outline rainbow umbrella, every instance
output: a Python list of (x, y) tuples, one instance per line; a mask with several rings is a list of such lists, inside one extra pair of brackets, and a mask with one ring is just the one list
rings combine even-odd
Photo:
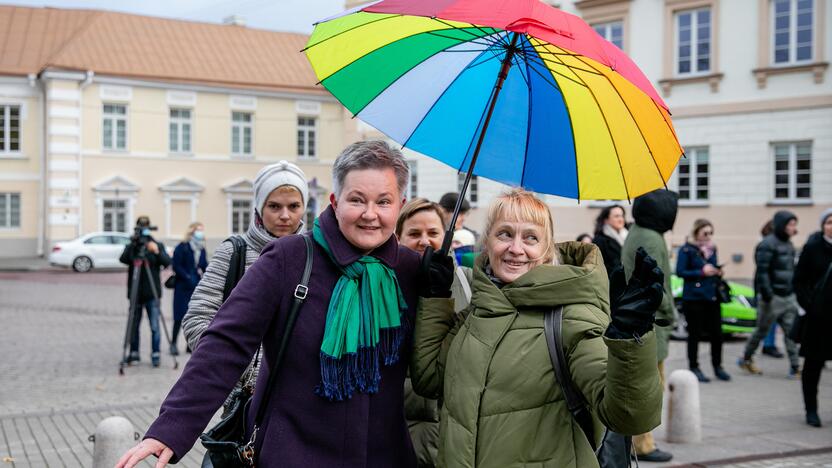
[(535, 0), (382, 0), (318, 22), (304, 50), (319, 80), (347, 109), (397, 142), (467, 173), (463, 193), (473, 174), (534, 191), (578, 199), (629, 199), (664, 186), (683, 152), (674, 133), (668, 108), (647, 78), (621, 50), (602, 38), (581, 19)]

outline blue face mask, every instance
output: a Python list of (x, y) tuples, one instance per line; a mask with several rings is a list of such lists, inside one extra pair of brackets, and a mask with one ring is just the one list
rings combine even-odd
[(148, 228), (144, 228), (142, 231), (142, 235), (147, 237), (151, 236), (151, 230)]
[(195, 231), (193, 234), (193, 238), (198, 241), (202, 241), (204, 239), (204, 235), (203, 231)]

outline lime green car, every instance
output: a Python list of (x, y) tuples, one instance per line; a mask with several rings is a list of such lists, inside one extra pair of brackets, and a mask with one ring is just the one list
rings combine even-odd
[[(755, 330), (756, 322), (756, 300), (753, 288), (734, 282), (728, 282), (732, 301), (721, 305), (722, 327), (723, 334), (746, 333), (751, 333)], [(687, 335), (684, 317), (684, 305), (682, 301), (683, 286), (684, 280), (675, 275), (671, 276), (671, 287), (675, 303), (680, 314), (677, 326), (671, 336), (675, 339), (685, 339)]]

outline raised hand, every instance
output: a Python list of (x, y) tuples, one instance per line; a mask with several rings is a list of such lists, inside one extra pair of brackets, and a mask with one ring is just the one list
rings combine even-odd
[(423, 255), (420, 270), (420, 296), (429, 298), (440, 297), (447, 298), (451, 296), (451, 288), (454, 277), (454, 265), (453, 260), (444, 250), (434, 251), (429, 245)]
[(636, 251), (635, 266), (628, 284), (623, 270), (620, 266), (613, 272), (610, 281), (611, 318), (612, 322), (608, 331), (608, 336), (622, 338), (643, 335), (653, 329), (656, 311), (661, 303), (664, 292), (663, 285), (664, 275), (654, 259), (648, 255), (642, 247)]

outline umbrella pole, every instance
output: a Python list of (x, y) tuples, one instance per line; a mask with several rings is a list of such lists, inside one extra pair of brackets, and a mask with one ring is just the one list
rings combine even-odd
[(472, 176), (473, 169), (475, 165), (491, 118), (499, 95), (512, 64), (511, 62), (517, 50), (516, 45), (519, 35), (516, 31), (512, 37), (511, 42), (507, 49), (506, 55), (502, 61), (502, 65), (495, 83), (488, 109), (476, 146), (469, 165), (463, 185), (455, 206), (452, 217), (445, 233), (442, 246), (441, 251), (446, 253), (449, 252), (457, 219)]

